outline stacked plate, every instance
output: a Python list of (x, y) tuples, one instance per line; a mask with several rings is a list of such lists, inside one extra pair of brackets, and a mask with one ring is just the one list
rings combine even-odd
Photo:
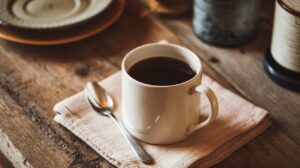
[(124, 8), (125, 0), (0, 0), (0, 38), (15, 42), (38, 45), (50, 45), (67, 43), (77, 41), (86, 38), (104, 30), (118, 19)]

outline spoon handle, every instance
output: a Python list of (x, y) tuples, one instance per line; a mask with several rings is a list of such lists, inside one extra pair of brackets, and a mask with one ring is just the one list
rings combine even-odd
[(121, 131), (123, 135), (127, 141), (130, 145), (132, 149), (136, 154), (142, 161), (143, 163), (147, 164), (151, 164), (152, 160), (151, 156), (148, 154), (146, 152), (140, 145), (128, 132), (121, 121), (118, 120), (114, 114), (110, 113), (109, 112), (109, 117), (115, 122)]

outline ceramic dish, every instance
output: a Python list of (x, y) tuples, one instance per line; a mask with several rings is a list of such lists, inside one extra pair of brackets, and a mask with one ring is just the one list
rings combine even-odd
[(97, 15), (106, 9), (113, 0), (0, 0), (0, 20), (2, 24), (26, 29), (34, 29), (41, 30), (54, 29), (68, 27), (81, 23), (90, 19)]
[(38, 32), (31, 30), (26, 30), (13, 28), (9, 28), (5, 26), (0, 26), (0, 38), (10, 41), (15, 42), (26, 44), (37, 45), (55, 45), (68, 43), (78, 41), (96, 34), (104, 30), (114, 23), (121, 15), (123, 11), (125, 4), (125, 0), (114, 0), (112, 4), (102, 13), (91, 20), (85, 23), (86, 24), (79, 25), (73, 28), (57, 31), (50, 32), (44, 33), (46, 32)]

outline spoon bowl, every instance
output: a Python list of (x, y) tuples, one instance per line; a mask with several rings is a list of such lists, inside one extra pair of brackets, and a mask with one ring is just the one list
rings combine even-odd
[(95, 82), (89, 82), (86, 84), (85, 91), (86, 95), (91, 104), (98, 109), (98, 110), (103, 111), (107, 110), (112, 111), (114, 105), (112, 97), (99, 85)]
[(127, 141), (130, 145), (132, 149), (135, 153), (142, 161), (142, 162), (146, 164), (150, 164), (152, 163), (152, 159), (146, 152), (138, 143), (127, 131), (120, 120), (112, 113), (113, 106), (114, 106), (112, 97), (97, 83), (95, 82), (88, 82), (86, 85), (85, 89), (85, 93), (88, 101), (94, 110), (95, 111), (104, 116), (108, 116), (109, 117), (114, 121), (121, 131), (123, 135)]

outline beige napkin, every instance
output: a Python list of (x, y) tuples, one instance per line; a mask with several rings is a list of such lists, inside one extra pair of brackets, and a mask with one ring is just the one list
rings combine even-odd
[[(203, 76), (203, 84), (211, 87), (216, 93), (219, 103), (219, 115), (217, 119), (213, 124), (198, 131), (186, 140), (176, 144), (170, 145), (152, 145), (141, 143), (147, 152), (154, 158), (155, 162), (151, 167), (166, 167), (175, 168), (195, 166), (208, 167), (219, 162), (266, 129), (270, 124), (270, 122), (267, 111), (256, 106), (224, 88), (207, 76)], [(146, 167), (131, 150), (129, 146), (118, 128), (110, 118), (102, 116), (92, 110), (87, 101), (83, 92), (79, 93), (64, 100), (55, 105), (54, 110), (57, 114), (54, 120), (68, 129), (74, 134), (85, 142), (103, 157), (115, 166), (122, 167)], [(121, 117), (121, 74), (117, 73), (100, 82), (101, 85), (112, 95), (117, 106), (115, 112), (118, 117)], [(203, 101), (201, 110), (204, 116), (210, 110), (207, 102)]]

